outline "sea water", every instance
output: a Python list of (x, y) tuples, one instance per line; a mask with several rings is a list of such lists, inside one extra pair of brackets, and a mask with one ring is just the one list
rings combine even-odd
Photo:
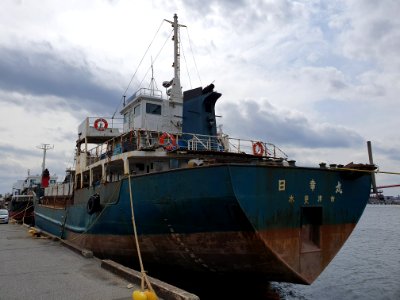
[(278, 298), (291, 300), (296, 299), (372, 299), (400, 299), (400, 205), (367, 205), (363, 215), (352, 234), (338, 254), (312, 285), (307, 286), (283, 283), (272, 283), (272, 288), (279, 294)]

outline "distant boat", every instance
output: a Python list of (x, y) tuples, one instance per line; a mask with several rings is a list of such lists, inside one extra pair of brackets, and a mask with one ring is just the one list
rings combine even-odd
[(174, 31), (174, 79), (163, 82), (168, 89), (166, 98), (156, 89), (139, 89), (127, 102), (121, 111), (124, 120), (104, 117), (86, 118), (78, 128), (75, 170), (69, 170), (64, 183), (43, 189), (35, 206), (36, 227), (90, 250), (100, 257), (115, 259), (121, 262), (134, 261), (137, 254), (132, 226), (131, 204), (134, 210), (142, 256), (147, 269), (170, 268), (176, 272), (183, 271), (213, 273), (242, 276), (255, 276), (259, 279), (307, 284), (312, 283), (334, 257), (350, 235), (361, 216), (369, 198), (373, 165), (353, 164), (346, 167), (322, 164), (318, 167), (299, 167), (275, 145), (258, 140), (232, 138), (217, 130), (214, 106), (221, 94), (214, 90), (214, 85), (192, 89), (182, 93), (180, 83), (179, 26), (176, 14), (172, 23)]
[[(12, 189), (11, 199), (8, 203), (9, 217), (14, 220), (18, 222), (22, 222), (30, 225), (34, 225), (34, 200), (36, 196), (37, 191), (41, 185), (42, 176), (38, 175), (33, 175), (29, 174), (23, 179), (18, 181), (13, 184)], [(53, 176), (49, 183), (53, 186), (57, 180), (57, 176)]]

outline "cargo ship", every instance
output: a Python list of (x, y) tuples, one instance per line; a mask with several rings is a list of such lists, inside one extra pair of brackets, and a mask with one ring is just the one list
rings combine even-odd
[(134, 215), (142, 258), (150, 275), (152, 269), (171, 268), (176, 272), (210, 273), (253, 277), (264, 280), (311, 284), (333, 259), (350, 235), (361, 216), (369, 198), (371, 186), (371, 173), (376, 166), (365, 164), (299, 166), (274, 144), (259, 140), (233, 138), (219, 130), (216, 123), (215, 104), (221, 96), (212, 84), (204, 88), (200, 87), (182, 92), (180, 81), (179, 25), (176, 14), (173, 21), (167, 21), (172, 25), (174, 52), (174, 79), (162, 83), (167, 90), (166, 95), (153, 88), (139, 90), (127, 100), (121, 111), (123, 118), (105, 117), (88, 117), (79, 125), (76, 145), (75, 168), (69, 170), (65, 182), (44, 189), (37, 196), (35, 207), (35, 221), (38, 228), (68, 241), (82, 248), (92, 250), (97, 257), (114, 259), (120, 262), (134, 261), (137, 253), (132, 221)]

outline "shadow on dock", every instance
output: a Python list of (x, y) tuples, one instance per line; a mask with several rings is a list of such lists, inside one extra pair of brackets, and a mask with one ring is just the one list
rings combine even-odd
[[(179, 271), (173, 269), (167, 270), (151, 268), (150, 276), (155, 277), (172, 285), (180, 288), (196, 295), (202, 300), (221, 299), (249, 299), (272, 300), (279, 300), (281, 297), (277, 290), (274, 289), (269, 282), (261, 281), (254, 278), (236, 277), (223, 275), (187, 272)], [(129, 267), (137, 270), (137, 266), (131, 266)]]

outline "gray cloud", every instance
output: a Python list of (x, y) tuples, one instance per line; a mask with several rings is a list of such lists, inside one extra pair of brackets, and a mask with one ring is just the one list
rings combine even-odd
[(338, 40), (344, 55), (348, 57), (363, 60), (372, 60), (381, 66), (390, 69), (398, 70), (400, 63), (398, 55), (400, 48), (400, 22), (398, 16), (400, 9), (400, 2), (391, 0), (373, 1), (352, 0), (346, 2), (344, 17), (349, 24), (341, 33)]
[[(9, 158), (13, 158), (15, 157), (17, 161), (23, 161), (27, 158), (32, 158), (39, 163), (36, 164), (41, 165), (42, 161), (42, 157), (43, 153), (41, 149), (37, 148), (30, 148), (14, 146), (10, 144), (6, 144), (4, 145), (0, 145), (0, 152), (3, 157)], [(49, 158), (52, 159), (64, 161), (65, 155), (63, 152), (55, 151), (51, 153)], [(2, 162), (6, 164), (11, 164), (8, 162)], [(75, 145), (72, 142), (72, 147)], [(71, 152), (71, 154), (73, 150), (72, 148)], [(38, 145), (39, 147), (39, 142)]]
[(388, 159), (395, 161), (400, 161), (400, 151), (396, 148), (392, 147), (388, 147), (387, 145), (374, 144), (373, 147), (373, 152), (377, 154), (383, 155)]
[(69, 104), (72, 109), (79, 109), (79, 107), (90, 107), (97, 106), (98, 111), (113, 111), (121, 96), (121, 91), (114, 90), (103, 85), (92, 73), (91, 69), (96, 67), (85, 62), (83, 66), (75, 65), (62, 58), (62, 53), (57, 52), (49, 46), (43, 47), (34, 46), (23, 49), (13, 49), (0, 47), (0, 89), (11, 92), (15, 91), (24, 94), (31, 94), (37, 96), (54, 96), (68, 99)]
[(226, 10), (230, 9), (231, 11), (235, 11), (246, 6), (246, 1), (244, 0), (224, 0), (216, 2), (217, 1), (209, 0), (202, 1), (192, 0), (188, 0), (186, 1), (182, 1), (182, 4), (187, 7), (187, 8), (193, 12), (198, 13), (199, 17), (201, 15), (208, 15), (212, 13), (217, 7), (222, 8)]
[(260, 139), (280, 145), (286, 145), (310, 148), (323, 148), (328, 147), (332, 148), (343, 147), (350, 147), (364, 142), (364, 140), (360, 135), (353, 131), (340, 126), (326, 125), (319, 126), (312, 123), (303, 116), (299, 116), (287, 111), (279, 111), (267, 102), (264, 107), (252, 100), (245, 100), (238, 104), (222, 104), (220, 110), (223, 111), (223, 119), (218, 121), (224, 125), (226, 133), (233, 132), (242, 138), (246, 137), (250, 139)]
[(212, 25), (215, 20), (215, 17), (222, 15), (224, 16), (223, 20), (229, 23), (232, 30), (243, 30), (256, 29), (261, 23), (269, 23), (274, 26), (283, 26), (292, 22), (305, 14), (301, 4), (286, 0), (268, 2), (261, 0), (250, 1), (248, 0), (230, 0), (214, 1), (210, 0), (202, 1), (190, 0), (188, 1), (181, 1), (181, 5), (185, 6), (192, 14), (198, 18), (202, 18), (207, 20), (206, 24)]
[(29, 149), (25, 147), (17, 147), (10, 144), (3, 144), (1, 145), (0, 146), (0, 153), (2, 153), (2, 156), (8, 156), (8, 154), (11, 154), (18, 153), (18, 156), (24, 157), (29, 156), (36, 156), (41, 152), (37, 149)]

